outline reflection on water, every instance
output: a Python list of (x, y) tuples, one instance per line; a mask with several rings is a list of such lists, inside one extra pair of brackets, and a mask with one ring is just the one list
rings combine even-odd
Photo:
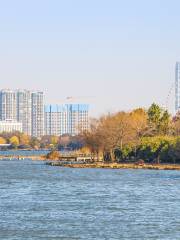
[(26, 161), (0, 161), (0, 239), (5, 240), (30, 240), (77, 239), (130, 239), (144, 240), (154, 239), (171, 240), (180, 239), (180, 219), (179, 215), (180, 209), (180, 172), (174, 171), (125, 170), (97, 169), (76, 169), (53, 167), (45, 165), (41, 162)]

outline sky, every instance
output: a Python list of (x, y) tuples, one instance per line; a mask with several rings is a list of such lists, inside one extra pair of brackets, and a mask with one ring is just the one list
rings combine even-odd
[(67, 97), (73, 96), (73, 102), (90, 103), (92, 116), (98, 116), (105, 113), (131, 109), (138, 107), (147, 107), (153, 102), (166, 106), (172, 113), (174, 106), (174, 92), (173, 87), (169, 98), (167, 98), (174, 81), (174, 74), (175, 62), (180, 60), (180, 33), (179, 29), (180, 17), (179, 11), (180, 7), (180, 0), (174, 0), (78, 0), (0, 0), (0, 88), (40, 90), (45, 91), (45, 103), (63, 103)]

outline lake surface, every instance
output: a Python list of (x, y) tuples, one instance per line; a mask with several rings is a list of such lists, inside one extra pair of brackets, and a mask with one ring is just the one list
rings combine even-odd
[(0, 161), (0, 239), (5, 240), (46, 240), (97, 239), (101, 240), (120, 239), (139, 240), (143, 239), (147, 240), (152, 239), (173, 240), (180, 239), (180, 171), (129, 170), (93, 169), (73, 169), (47, 166), (42, 162), (35, 162), (26, 160), (22, 161)]
[(34, 156), (45, 155), (51, 151), (52, 150), (3, 150), (5, 151), (1, 150), (0, 152), (0, 156), (13, 156), (11, 157), (16, 156)]

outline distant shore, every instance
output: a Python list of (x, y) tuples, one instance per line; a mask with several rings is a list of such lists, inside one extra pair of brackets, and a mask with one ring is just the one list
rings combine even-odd
[(141, 169), (158, 170), (180, 170), (180, 164), (147, 164), (139, 165), (135, 163), (98, 163), (100, 162), (92, 163), (62, 163), (58, 161), (54, 161), (50, 162), (47, 162), (46, 164), (51, 166), (55, 166), (73, 168), (96, 168), (115, 169)]

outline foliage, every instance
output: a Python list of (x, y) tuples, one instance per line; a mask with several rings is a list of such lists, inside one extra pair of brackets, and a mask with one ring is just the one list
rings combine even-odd
[(180, 161), (180, 112), (172, 120), (169, 113), (154, 103), (146, 110), (140, 107), (129, 112), (124, 112), (122, 111), (117, 113), (104, 115), (98, 119), (91, 119), (89, 130), (77, 136), (71, 136), (66, 134), (62, 136), (44, 136), (38, 139), (16, 131), (12, 133), (6, 133), (4, 132), (0, 134), (0, 143), (11, 143), (13, 148), (30, 148), (37, 149), (41, 148), (52, 149), (52, 152), (47, 156), (57, 159), (59, 158), (59, 152), (56, 152), (57, 149), (75, 150), (84, 153), (91, 153), (94, 159), (102, 159), (106, 161), (137, 161), (142, 158), (144, 161), (153, 163), (168, 162), (175, 163)]
[(114, 114), (109, 114), (91, 122), (91, 126), (88, 132), (84, 134), (84, 140), (85, 144), (92, 152), (96, 152), (98, 157), (99, 151), (103, 151), (104, 160), (113, 161), (125, 161), (142, 159), (148, 162), (160, 163), (161, 162), (175, 162), (180, 161), (179, 153), (180, 145), (178, 138), (176, 137), (180, 131), (180, 117), (178, 117), (174, 120), (172, 120), (170, 114), (165, 110), (161, 108), (156, 104), (152, 104), (147, 111), (141, 108), (136, 109), (130, 112), (121, 112)]
[(164, 110), (157, 105), (158, 104), (153, 103), (148, 110), (148, 117), (149, 129), (151, 133), (151, 135), (164, 135), (168, 134), (170, 126), (170, 115), (167, 110)]
[(9, 140), (10, 144), (12, 144), (12, 146), (16, 148), (19, 144), (19, 138), (16, 136), (12, 136)]
[(20, 133), (19, 139), (20, 145), (29, 145), (30, 141), (30, 137), (27, 135), (23, 133), (21, 135)]
[(180, 113), (179, 111), (173, 119), (172, 123), (172, 127), (173, 133), (175, 136), (180, 136)]
[(40, 143), (39, 139), (38, 139), (34, 137), (31, 138), (29, 143), (32, 148), (35, 149), (39, 149), (40, 147)]
[(6, 139), (2, 137), (0, 137), (0, 144), (6, 144)]
[(60, 156), (59, 152), (54, 150), (52, 151), (51, 152), (47, 154), (46, 158), (52, 160), (59, 160)]

